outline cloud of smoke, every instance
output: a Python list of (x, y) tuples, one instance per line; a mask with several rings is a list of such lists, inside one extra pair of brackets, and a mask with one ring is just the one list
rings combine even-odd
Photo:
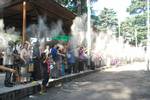
[[(123, 38), (119, 39), (114, 36), (116, 35), (113, 35), (111, 30), (107, 30), (107, 32), (99, 32), (93, 31), (93, 29), (91, 26), (91, 42), (92, 46), (91, 50), (92, 60), (95, 61), (97, 60), (95, 59), (103, 58), (103, 60), (107, 60), (109, 57), (111, 60), (116, 59), (129, 59), (133, 58), (133, 59), (137, 57), (137, 54), (140, 54), (141, 58), (143, 58), (143, 50), (142, 52), (141, 48), (137, 48), (133, 47), (127, 43), (124, 43), (124, 42)], [(72, 27), (71, 26), (72, 32), (72, 38), (70, 42), (71, 46), (76, 50), (77, 47), (79, 46), (83, 46), (87, 48), (87, 42), (86, 38), (87, 30), (87, 16), (85, 15), (81, 16), (78, 16), (74, 19)], [(136, 52), (135, 54), (135, 51), (138, 51), (138, 53)]]
[(54, 22), (48, 25), (46, 22), (46, 17), (39, 17), (38, 22), (37, 24), (33, 24), (28, 27), (27, 30), (28, 36), (31, 38), (37, 38), (37, 39), (40, 43), (41, 48), (44, 48), (45, 42), (46, 44), (47, 39), (50, 39), (59, 35), (60, 34), (64, 34), (62, 27), (63, 23), (61, 20), (59, 20), (56, 22)]
[(86, 42), (85, 43), (86, 30), (87, 26), (86, 25), (87, 23), (86, 22), (87, 18), (86, 20), (87, 15), (85, 13), (83, 16), (77, 17), (75, 18), (71, 27), (72, 33), (72, 38), (70, 42), (74, 44), (70, 44), (76, 47), (80, 45), (87, 45), (85, 44)]
[(0, 5), (2, 5), (10, 2), (12, 0), (0, 0)]
[(18, 32), (16, 32), (14, 27), (6, 29), (6, 33), (4, 30), (4, 24), (2, 19), (0, 19), (0, 41), (1, 45), (0, 43), (0, 48), (4, 48), (8, 46), (8, 42), (11, 41), (15, 42), (16, 41), (20, 38), (19, 37)]

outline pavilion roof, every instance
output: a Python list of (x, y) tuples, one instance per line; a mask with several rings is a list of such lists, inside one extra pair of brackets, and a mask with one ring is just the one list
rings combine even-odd
[(4, 20), (5, 27), (9, 27), (13, 26), (20, 29), (22, 28), (22, 17), (23, 1), (26, 1), (27, 3), (27, 26), (31, 24), (37, 23), (38, 21), (39, 16), (43, 16), (46, 17), (47, 21), (47, 23), (56, 22), (58, 20), (62, 20), (64, 26), (62, 27), (66, 30), (69, 30), (71, 25), (72, 25), (72, 22), (76, 15), (68, 10), (68, 9), (62, 6), (53, 0), (6, 0), (9, 2), (5, 3), (0, 3), (0, 18), (3, 18)]

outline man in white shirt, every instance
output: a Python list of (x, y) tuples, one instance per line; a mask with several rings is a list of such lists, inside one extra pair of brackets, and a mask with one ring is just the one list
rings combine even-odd
[[(12, 68), (13, 66), (14, 59), (13, 58), (13, 44), (10, 40), (8, 43), (8, 47), (5, 49), (3, 59), (3, 65), (8, 68)], [(13, 85), (13, 83), (11, 81), (12, 72), (8, 71), (6, 71), (5, 79), (4, 84), (6, 87), (12, 87)]]
[(20, 57), (24, 62), (23, 66), (21, 66), (21, 80), (22, 84), (24, 82), (30, 81), (30, 77), (28, 72), (27, 71), (29, 64), (30, 58), (30, 56), (29, 53), (30, 55), (29, 50), (29, 46), (30, 46), (28, 42), (25, 42), (23, 46), (23, 48), (20, 53)]

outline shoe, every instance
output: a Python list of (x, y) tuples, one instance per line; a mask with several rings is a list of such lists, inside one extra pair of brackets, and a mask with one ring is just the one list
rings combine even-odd
[(15, 83), (14, 83), (10, 83), (8, 84), (15, 85)]
[(42, 91), (39, 92), (40, 95), (44, 95), (45, 93)]

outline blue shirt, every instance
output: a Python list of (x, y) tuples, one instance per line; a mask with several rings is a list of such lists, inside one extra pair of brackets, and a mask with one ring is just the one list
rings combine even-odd
[(70, 50), (69, 50), (67, 54), (68, 63), (71, 64), (75, 63), (75, 59), (74, 52)]
[(54, 61), (58, 60), (57, 59), (58, 54), (57, 53), (57, 49), (56, 48), (52, 48), (51, 50), (51, 54)]

